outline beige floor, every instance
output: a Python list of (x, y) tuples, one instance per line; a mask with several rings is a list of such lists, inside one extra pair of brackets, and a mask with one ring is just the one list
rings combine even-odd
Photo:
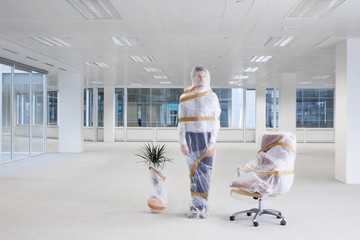
[(179, 150), (177, 143), (168, 143), (169, 154), (173, 159), (173, 163), (168, 165), (167, 185), (169, 194), (169, 200), (166, 211), (161, 215), (150, 214), (145, 203), (150, 189), (148, 171), (134, 154), (139, 143), (85, 143), (85, 152), (77, 154), (56, 154), (56, 141), (50, 141), (48, 145), (51, 153), (28, 159), (0, 165), (0, 239), (7, 240), (97, 239), (111, 240), (126, 239), (300, 239), (360, 239), (360, 221), (358, 215), (360, 211), (360, 185), (347, 185), (334, 180), (334, 144), (298, 144), (295, 182), (290, 192), (284, 196), (266, 203), (265, 207), (281, 209), (289, 222), (286, 226), (281, 226), (276, 218), (264, 216), (259, 219), (260, 225), (257, 229), (252, 226), (250, 218), (243, 216), (232, 222), (227, 219), (235, 211), (256, 206), (256, 202), (248, 198), (239, 201), (230, 197), (228, 184), (237, 166), (246, 162), (255, 155), (257, 148), (256, 144), (218, 143), (215, 170), (210, 195), (210, 217), (206, 220), (194, 220), (184, 217), (188, 207), (189, 191), (189, 182), (186, 163)]

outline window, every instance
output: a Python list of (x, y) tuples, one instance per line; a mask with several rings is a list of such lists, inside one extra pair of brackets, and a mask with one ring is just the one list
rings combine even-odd
[(246, 89), (246, 127), (247, 129), (256, 127), (256, 93), (255, 89)]
[(97, 110), (98, 121), (97, 126), (100, 127), (104, 127), (104, 88), (98, 88), (98, 112)]
[(334, 114), (334, 89), (297, 89), (296, 100), (296, 122), (297, 128), (333, 128)]
[(266, 89), (266, 128), (274, 128), (274, 97), (275, 97), (276, 100), (275, 102), (276, 112), (275, 120), (276, 122), (276, 128), (278, 128), (279, 110), (279, 93), (278, 89), (275, 90), (276, 94), (275, 96), (274, 95), (274, 89), (272, 88), (270, 89)]
[(115, 91), (115, 127), (120, 127), (124, 126), (123, 120), (124, 118), (124, 89), (116, 88)]
[(243, 88), (214, 88), (213, 90), (217, 95), (219, 99), (220, 107), (221, 108), (220, 123), (221, 127), (239, 128), (243, 128), (243, 118), (244, 114), (243, 97)]
[(30, 106), (29, 93), (17, 93), (16, 100), (17, 124), (20, 125), (28, 125), (30, 122)]
[(183, 92), (183, 89), (179, 88), (174, 88), (170, 89), (164, 88), (160, 89), (138, 88), (128, 88), (128, 109), (127, 114), (128, 118), (127, 121), (129, 127), (177, 127), (179, 98)]
[(48, 98), (47, 105), (47, 124), (50, 125), (57, 125), (58, 107), (57, 108), (58, 98), (58, 91), (48, 91), (47, 94), (47, 100)]
[(84, 89), (84, 126), (87, 127), (92, 127), (93, 125), (93, 89), (91, 88), (87, 89)]

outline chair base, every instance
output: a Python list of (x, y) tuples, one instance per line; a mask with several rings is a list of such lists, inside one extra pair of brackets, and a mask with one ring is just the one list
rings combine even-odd
[(258, 217), (265, 214), (276, 216), (279, 219), (281, 219), (280, 224), (282, 225), (286, 225), (286, 220), (285, 218), (280, 211), (271, 209), (263, 209), (262, 206), (262, 198), (260, 198), (258, 199), (259, 203), (259, 208), (254, 208), (247, 210), (240, 211), (235, 213), (230, 216), (230, 220), (233, 221), (234, 221), (236, 216), (241, 214), (246, 213), (248, 217), (249, 216), (250, 216), (254, 213), (255, 215), (252, 220), (254, 227), (258, 227), (259, 224), (257, 220)]

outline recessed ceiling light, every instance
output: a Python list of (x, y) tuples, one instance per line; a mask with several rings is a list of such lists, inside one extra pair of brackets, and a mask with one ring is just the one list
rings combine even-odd
[(270, 61), (273, 57), (274, 56), (255, 56), (251, 57), (249, 61), (252, 62), (266, 62)]
[(112, 4), (107, 0), (67, 0), (67, 2), (71, 5), (81, 14), (87, 19), (90, 20), (95, 20), (116, 19), (120, 19), (120, 15)]
[(168, 79), (168, 77), (164, 75), (154, 75), (153, 78), (158, 79)]
[(116, 45), (124, 47), (132, 47), (141, 46), (141, 44), (139, 43), (135, 37), (111, 37), (112, 40)]
[(152, 56), (130, 56), (131, 59), (135, 62), (141, 62), (139, 63), (148, 62), (156, 62), (155, 58)]
[(287, 46), (295, 40), (295, 37), (270, 37), (264, 42), (263, 46), (268, 47), (285, 47)]
[(229, 81), (228, 84), (231, 85), (236, 85), (240, 86), (243, 84), (239, 81)]
[(64, 41), (58, 38), (54, 37), (33, 37), (31, 38), (45, 45), (52, 47), (58, 46), (60, 47), (67, 46), (71, 46), (71, 45)]
[(170, 81), (159, 81), (160, 84), (172, 84), (172, 82)]
[(346, 0), (315, 0), (317, 1), (311, 0), (299, 0), (294, 6), (288, 13), (285, 17), (285, 18), (296, 19), (318, 19), (325, 18), (328, 14), (334, 10), (341, 4)]
[(241, 67), (240, 72), (256, 72), (258, 69), (258, 67), (248, 67), (246, 68), (242, 68)]
[(100, 62), (85, 62), (86, 65), (87, 63), (87, 65), (95, 68), (96, 67), (105, 68), (110, 67), (110, 66), (104, 63)]
[(250, 77), (246, 75), (237, 75), (232, 79), (237, 79), (241, 80), (242, 79), (247, 79)]
[(146, 67), (143, 69), (147, 72), (162, 72), (164, 71), (160, 68)]
[(325, 79), (330, 78), (330, 75), (319, 75), (312, 77), (312, 79)]

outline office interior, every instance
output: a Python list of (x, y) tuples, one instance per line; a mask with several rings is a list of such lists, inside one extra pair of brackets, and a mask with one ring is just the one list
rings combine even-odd
[[(8, 1), (0, 2), (0, 97), (1, 101), (0, 164), (0, 239), (183, 239), (256, 238), (285, 239), (291, 236), (295, 239), (359, 239), (360, 225), (356, 215), (360, 198), (360, 163), (357, 155), (359, 128), (360, 50), (360, 0), (140, 0), (134, 1), (112, 0)], [(218, 96), (222, 110), (214, 170), (210, 191), (210, 215), (208, 219), (186, 219), (190, 195), (186, 161), (180, 150), (177, 125), (179, 98), (185, 89), (191, 85), (190, 70), (195, 66), (205, 66), (211, 73), (211, 88)], [(266, 216), (260, 217), (258, 229), (252, 226), (251, 219), (245, 216), (229, 222), (229, 216), (236, 211), (257, 206), (257, 202), (244, 196), (237, 199), (230, 197), (229, 184), (238, 166), (256, 157), (263, 131), (295, 133), (297, 140), (297, 157), (295, 165), (295, 180), (290, 192), (278, 198), (265, 200), (265, 206), (282, 210), (287, 219), (287, 226), (281, 226), (276, 219)], [(167, 186), (170, 199), (163, 214), (151, 214), (146, 203), (150, 188), (149, 171), (135, 155), (139, 147), (148, 142), (166, 144), (168, 153), (174, 160), (167, 165)]]

